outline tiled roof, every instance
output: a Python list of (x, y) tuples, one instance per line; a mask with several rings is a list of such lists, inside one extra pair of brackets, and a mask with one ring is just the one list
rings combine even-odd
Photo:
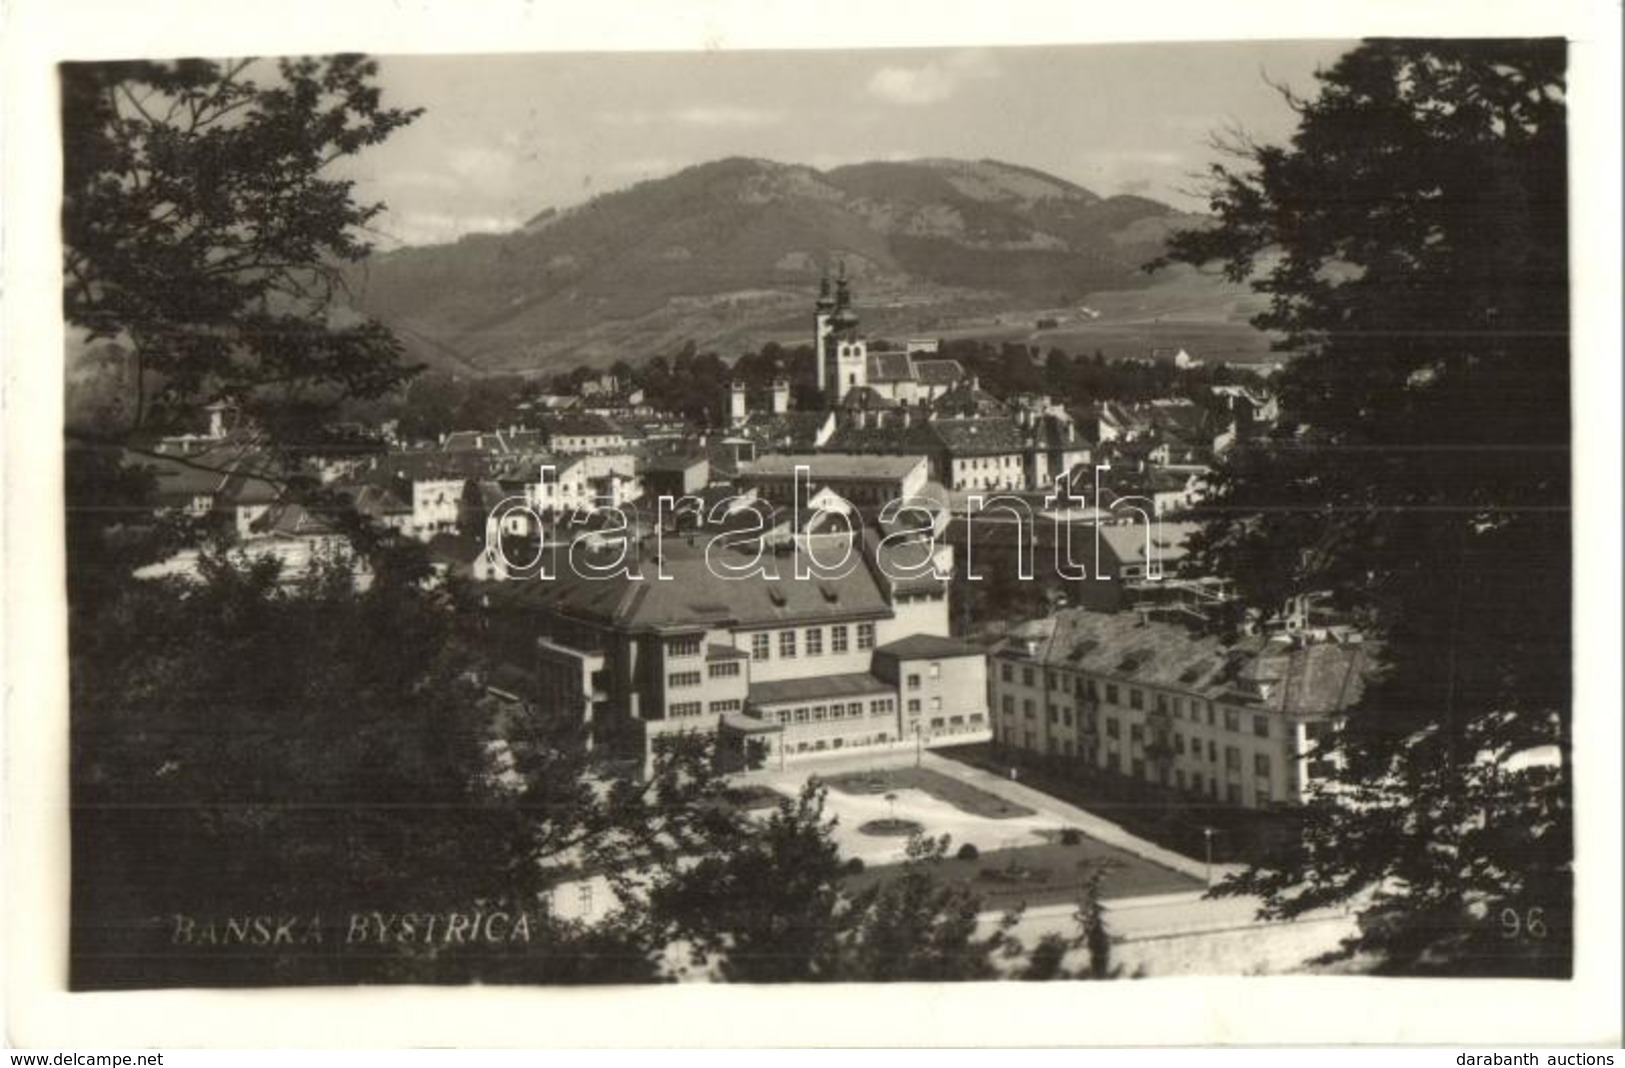
[[(799, 581), (795, 579), (795, 548), (780, 555), (764, 553), (760, 561), (771, 577), (756, 575), (746, 579), (725, 576), (711, 565), (724, 563), (742, 569), (750, 566), (753, 552), (716, 546), (708, 562), (705, 551), (712, 538), (701, 536), (692, 547), (685, 540), (665, 539), (664, 558), (658, 565), (652, 558), (652, 543), (641, 555), (636, 578), (623, 574), (602, 577), (578, 575), (562, 562), (557, 576), (549, 580), (500, 583), (492, 593), (493, 600), (521, 608), (549, 609), (627, 628), (676, 628), (733, 624), (743, 626), (788, 624), (850, 618), (881, 618), (891, 613), (880, 588), (865, 565), (840, 578)], [(672, 581), (654, 581), (659, 567)]]
[(411, 514), (413, 510), (411, 504), (403, 500), (387, 486), (365, 484), (355, 488), (351, 493), (352, 505), (356, 512), (364, 516), (377, 517), (405, 514)]
[(876, 653), (903, 659), (947, 658), (965, 656), (981, 656), (986, 653), (982, 648), (951, 637), (919, 634), (907, 637), (878, 647)]
[(1026, 444), (1026, 437), (1019, 426), (1007, 418), (983, 418), (979, 419), (940, 419), (929, 424), (948, 452), (956, 456), (972, 456), (1013, 453), (1022, 451)]
[(951, 386), (963, 377), (964, 372), (957, 360), (947, 359), (935, 359), (933, 360), (914, 360), (914, 366), (916, 377), (920, 384), (930, 386)]
[(569, 411), (548, 416), (543, 431), (549, 440), (558, 435), (575, 436), (619, 436), (621, 432), (611, 421), (599, 414), (588, 412)]
[(926, 456), (941, 452), (942, 442), (923, 420), (905, 427), (894, 425), (875, 427), (844, 426), (837, 429), (828, 442), (828, 449), (849, 453), (861, 453), (875, 455), (907, 455)]
[(748, 699), (752, 705), (769, 705), (870, 695), (895, 694), (895, 687), (868, 673), (835, 674), (764, 682), (753, 682), (748, 688)]
[(861, 386), (850, 389), (840, 403), (840, 408), (850, 411), (884, 411), (896, 408), (896, 403), (868, 386)]
[(753, 477), (792, 477), (798, 465), (808, 467), (810, 481), (816, 483), (832, 479), (890, 481), (902, 479), (914, 471), (922, 461), (914, 456), (871, 455), (836, 452), (822, 452), (803, 454), (770, 454), (742, 466), (740, 477), (747, 482)]
[[(1191, 535), (1200, 530), (1200, 524), (1184, 522), (1158, 522), (1150, 525), (1150, 544), (1153, 557), (1165, 565), (1176, 563), (1188, 555), (1187, 543)], [(1099, 530), (1100, 541), (1107, 545), (1120, 562), (1138, 564), (1146, 563), (1147, 527), (1139, 523), (1103, 524)]]
[(1024, 654), (1027, 633), (1036, 641), (1038, 662), (1124, 681), (1233, 701), (1290, 715), (1323, 715), (1341, 711), (1358, 701), (1375, 667), (1380, 648), (1374, 643), (1324, 641), (1301, 646), (1282, 638), (1247, 637), (1233, 645), (1179, 623), (1140, 619), (1136, 613), (1101, 613), (1072, 608), (1045, 620), (1037, 630), (1018, 630), (996, 648)]
[(940, 415), (961, 418), (1003, 415), (1007, 410), (1005, 405), (991, 394), (982, 389), (973, 380), (960, 383), (932, 402), (932, 410)]
[(820, 431), (830, 414), (825, 412), (798, 412), (774, 413), (752, 412), (737, 432), (766, 447), (807, 449), (815, 446)]
[(298, 502), (271, 508), (252, 523), (251, 528), (256, 532), (288, 537), (326, 536), (335, 533), (335, 528), (327, 519), (312, 512)]
[(914, 380), (916, 376), (915, 365), (907, 353), (895, 351), (883, 352), (869, 351), (866, 370), (868, 380), (874, 382), (893, 382)]
[(365, 480), (388, 485), (393, 479), (407, 482), (477, 478), (484, 476), (489, 466), (489, 458), (483, 453), (470, 451), (458, 452), (417, 451), (411, 452), (391, 453), (379, 458), (373, 469), (364, 476)]

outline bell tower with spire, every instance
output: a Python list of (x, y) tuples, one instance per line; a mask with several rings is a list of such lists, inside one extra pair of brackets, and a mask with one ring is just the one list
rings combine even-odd
[(823, 279), (817, 310), (816, 349), (820, 383), (827, 407), (836, 407), (851, 390), (867, 384), (867, 357), (866, 344), (858, 335), (858, 318), (851, 305), (851, 295), (843, 260), (839, 265), (834, 296), (830, 297), (828, 276)]
[[(816, 381), (819, 389), (827, 391), (829, 379), (829, 362), (834, 353), (828, 351), (831, 327), (830, 321), (835, 309), (835, 301), (832, 295), (830, 278), (826, 267), (821, 278), (819, 296), (815, 305), (815, 331)], [(826, 398), (826, 406), (834, 406), (835, 400)]]

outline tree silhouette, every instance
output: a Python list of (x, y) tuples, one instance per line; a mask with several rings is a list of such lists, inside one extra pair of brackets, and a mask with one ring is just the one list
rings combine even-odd
[[(1365, 902), (1363, 932), (1351, 945), (1393, 970), (1566, 975), (1571, 955), (1569, 379), (1564, 44), (1560, 41), (1392, 41), (1365, 42), (1320, 74), (1316, 96), (1288, 96), (1300, 123), (1288, 145), (1230, 144), (1240, 163), (1212, 171), (1216, 227), (1174, 235), (1167, 259), (1221, 268), (1271, 297), (1255, 324), (1283, 335), (1278, 347), (1295, 354), (1277, 382), (1289, 428), (1278, 437), (1233, 448), (1215, 481), (1197, 551), (1208, 566), (1234, 577), (1253, 608), (1274, 613), (1290, 595), (1324, 590), (1379, 643), (1381, 670), (1345, 723), (1322, 744), (1340, 768), (1311, 806), (1304, 839), (1229, 886), (1262, 893), (1277, 914), (1358, 899)], [(1523, 920), (1512, 938), (1497, 917)]]

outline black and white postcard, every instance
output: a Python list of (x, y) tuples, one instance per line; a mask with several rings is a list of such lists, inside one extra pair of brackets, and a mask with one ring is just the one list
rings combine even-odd
[(11, 870), (14, 908), (49, 910), (40, 1022), (84, 1006), (124, 1020), (164, 997), (126, 1044), (183, 1042), (216, 1011), (295, 1003), (393, 1021), (331, 1042), (495, 1044), (1023, 1044), (1608, 1040), (1618, 980), (1618, 602), (1617, 135), (1594, 121), (1617, 106), (1617, 13), (1597, 5), (1505, 5), (1446, 26), (1359, 5), (1318, 19), (1282, 6), (1130, 13), (1110, 32), (1060, 4), (862, 10), (846, 3), (728, 18), (704, 5), (653, 7), (639, 29), (557, 5), (379, 10), (329, 36), (267, 11), (232, 26), (155, 24), (140, 37), (60, 28), (18, 76), (40, 92), (8, 154), (8, 239), (47, 243), (8, 262), (6, 376), (10, 434), (6, 554), (12, 809), (51, 853)]

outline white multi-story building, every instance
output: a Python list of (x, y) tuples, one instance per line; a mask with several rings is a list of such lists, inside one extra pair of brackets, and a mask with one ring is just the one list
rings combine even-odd
[(494, 629), (504, 660), (528, 677), (530, 693), (517, 695), (579, 726), (585, 747), (649, 766), (658, 738), (692, 731), (717, 736), (719, 749), (741, 762), (780, 763), (813, 754), (988, 738), (985, 652), (949, 637), (948, 584), (935, 576), (902, 577), (920, 553), (886, 547), (872, 531), (865, 534), (845, 569), (832, 552), (809, 558), (801, 546), (761, 555), (702, 540), (671, 539), (612, 574), (582, 575), (562, 563), (549, 579), (495, 584), (490, 593)]
[(1310, 782), (1328, 772), (1312, 743), (1358, 700), (1373, 662), (1374, 645), (1349, 634), (1254, 636), (1231, 644), (1178, 623), (1149, 619), (1134, 612), (1106, 614), (1076, 608), (1021, 626), (991, 652), (989, 679), (996, 743), (1087, 768), (1250, 808), (1303, 801)]

